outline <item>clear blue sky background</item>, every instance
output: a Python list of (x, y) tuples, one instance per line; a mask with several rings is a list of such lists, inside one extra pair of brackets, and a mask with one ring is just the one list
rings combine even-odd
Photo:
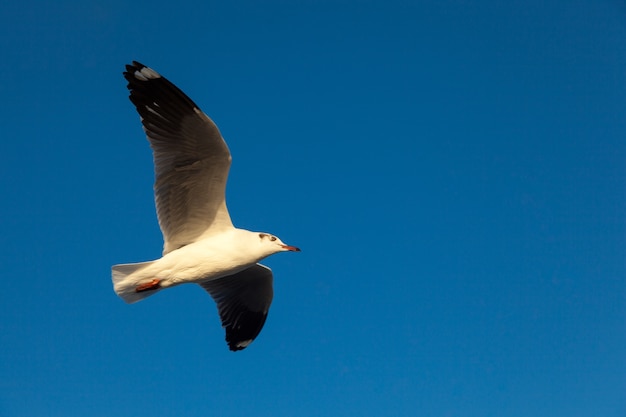
[[(29, 0), (0, 5), (0, 185), (4, 202), (0, 206), (0, 415), (5, 416), (544, 416), (626, 416), (626, 6), (618, 0), (272, 1), (182, 1), (34, 2)], [(126, 305), (112, 292), (110, 265), (158, 258), (162, 243), (153, 206), (151, 153), (120, 73), (132, 59), (148, 64), (178, 85), (217, 122), (234, 156), (227, 194), (232, 217), (239, 227), (268, 231), (303, 249), (301, 254), (278, 254), (267, 260), (275, 275), (275, 299), (264, 331), (246, 351), (228, 352), (213, 301), (197, 286), (176, 287), (135, 305)]]

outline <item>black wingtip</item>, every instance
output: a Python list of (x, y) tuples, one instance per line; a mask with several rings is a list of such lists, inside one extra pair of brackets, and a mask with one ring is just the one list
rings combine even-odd
[(130, 81), (128, 77), (134, 77), (133, 75), (135, 71), (139, 71), (144, 68), (148, 67), (138, 62), (133, 60), (131, 64), (126, 64), (125, 67), (125, 71), (122, 73), (126, 79)]
[(239, 317), (235, 326), (229, 325), (231, 324), (225, 326), (226, 334), (226, 341), (231, 351), (239, 351), (244, 349), (254, 341), (262, 329), (267, 319), (267, 312), (259, 312), (245, 311)]
[(140, 69), (147, 68), (147, 66), (137, 61), (134, 60), (130, 63), (132, 64), (126, 64), (125, 67), (127, 71), (142, 70)]
[[(132, 61), (132, 63), (125, 65), (124, 78), (128, 81), (127, 88), (130, 93), (129, 97), (131, 101), (135, 106), (140, 115), (145, 119), (152, 120), (158, 126), (165, 118), (175, 125), (181, 121), (182, 116), (187, 115), (193, 115), (198, 107), (190, 98), (177, 87), (156, 71), (149, 67), (137, 61)], [(155, 116), (152, 111), (146, 109), (147, 106), (152, 106), (155, 102), (159, 107), (161, 114), (160, 116)]]

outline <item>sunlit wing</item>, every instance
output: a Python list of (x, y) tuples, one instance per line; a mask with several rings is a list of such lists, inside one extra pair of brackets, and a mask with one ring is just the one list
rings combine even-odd
[(164, 254), (195, 241), (201, 236), (207, 236), (233, 227), (225, 203), (225, 189), (231, 161), (230, 152), (217, 127), (208, 116), (201, 111), (195, 103), (173, 84), (153, 70), (133, 60), (133, 65), (127, 65), (124, 74), (130, 94), (130, 99), (136, 107), (153, 151), (155, 170), (155, 203), (160, 227), (164, 237)]

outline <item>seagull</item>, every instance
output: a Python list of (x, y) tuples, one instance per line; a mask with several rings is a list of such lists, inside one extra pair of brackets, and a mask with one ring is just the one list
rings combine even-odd
[(134, 60), (123, 74), (128, 83), (129, 97), (140, 116), (142, 125), (152, 149), (155, 168), (155, 202), (159, 225), (164, 238), (163, 257), (153, 261), (114, 265), (112, 269), (112, 279), (115, 292), (127, 303), (134, 303), (167, 288), (186, 283), (199, 284), (216, 302), (227, 345), (232, 352), (244, 349), (258, 336), (265, 322), (273, 296), (273, 275), (271, 269), (257, 262), (275, 253), (288, 251), (299, 252), (299, 248), (285, 244), (277, 236), (264, 232), (255, 232), (233, 227), (225, 202), (225, 190), (231, 159), (229, 150), (216, 125), (191, 99), (172, 83), (152, 69)]

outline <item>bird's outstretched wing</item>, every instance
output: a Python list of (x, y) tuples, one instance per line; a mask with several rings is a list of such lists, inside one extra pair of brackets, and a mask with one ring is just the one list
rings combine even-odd
[(238, 273), (214, 280), (199, 283), (211, 296), (217, 304), (218, 310), (222, 325), (225, 329), (227, 342), (230, 350), (235, 351), (244, 349), (257, 337), (264, 325), (273, 297), (273, 277), (271, 269), (260, 264), (256, 264), (251, 267)]
[(164, 254), (195, 241), (202, 236), (207, 236), (233, 227), (225, 203), (225, 189), (231, 161), (230, 152), (217, 127), (210, 118), (199, 109), (197, 105), (178, 88), (155, 71), (133, 60), (123, 74), (127, 81), (131, 100), (140, 115), (143, 126), (153, 151), (156, 178), (154, 187), (157, 215), (164, 238)]

